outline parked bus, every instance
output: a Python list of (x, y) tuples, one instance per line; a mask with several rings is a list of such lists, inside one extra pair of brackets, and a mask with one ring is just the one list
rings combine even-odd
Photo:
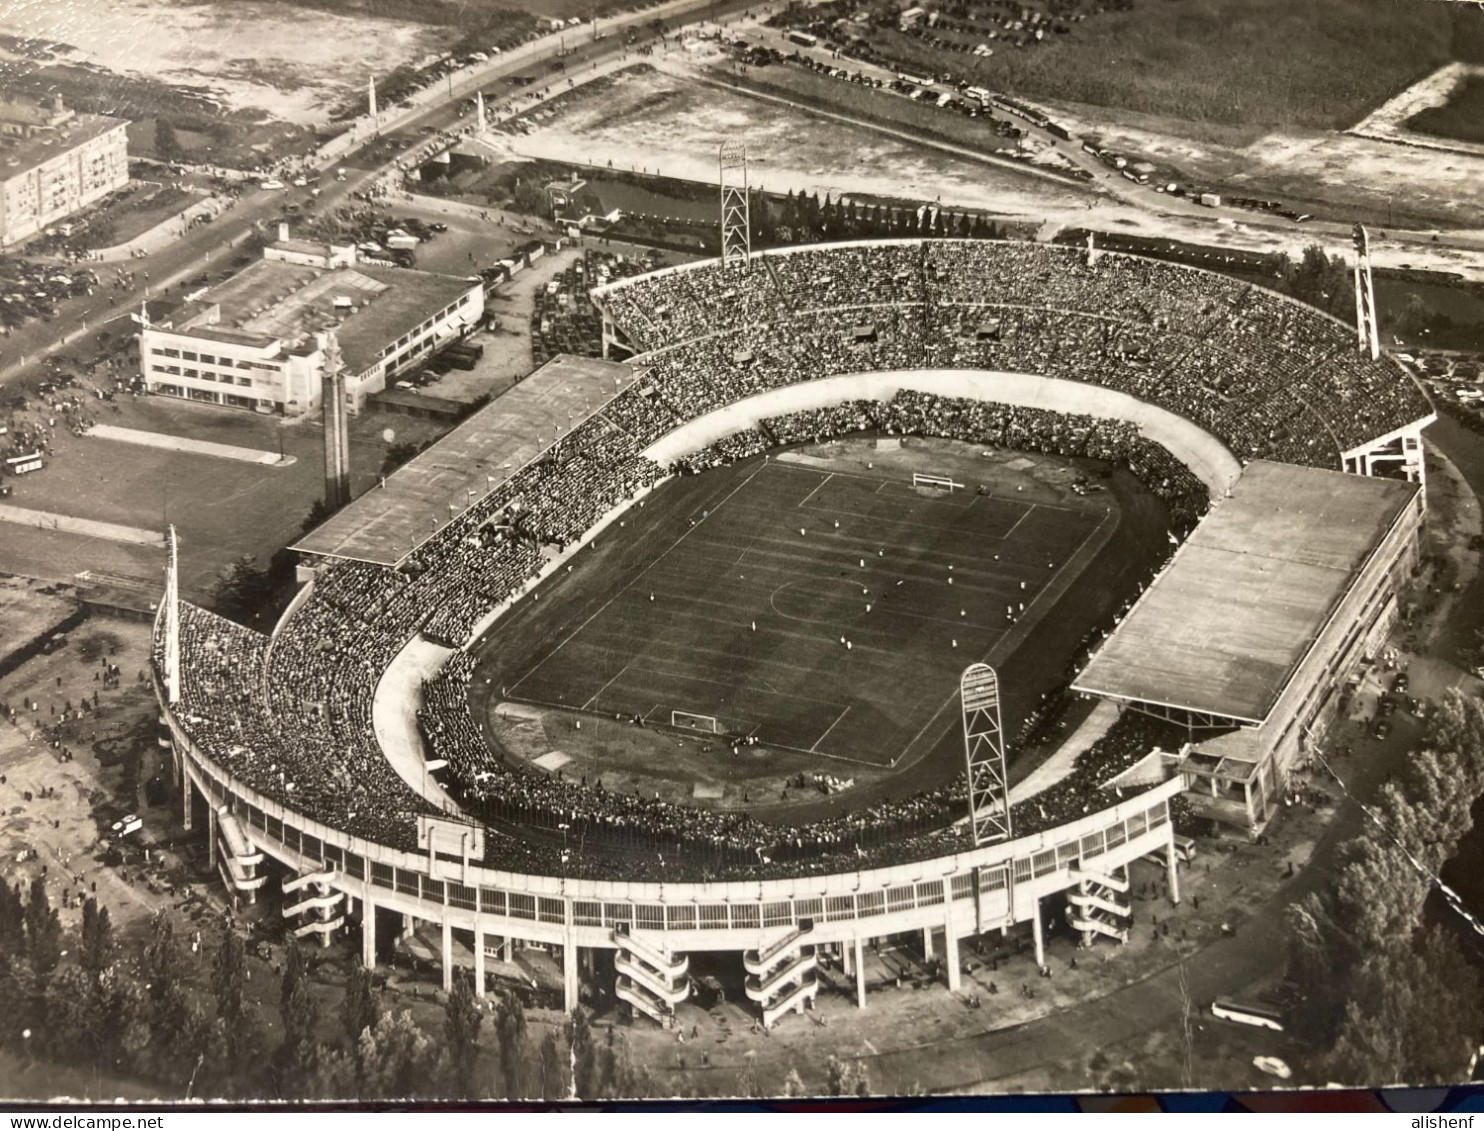
[[(1192, 837), (1176, 834), (1173, 839), (1173, 851), (1177, 862), (1187, 866), (1193, 861), (1197, 854), (1197, 845)], [(1144, 858), (1150, 862), (1163, 867), (1166, 863), (1163, 853), (1157, 851), (1147, 854)]]
[(792, 30), (787, 33), (787, 38), (792, 42), (800, 46), (812, 48), (817, 47), (818, 43), (817, 37), (807, 33), (795, 30)]
[(27, 454), (6, 458), (5, 463), (6, 471), (10, 474), (19, 476), (42, 469), (44, 465), (44, 458), (38, 450)]
[(1285, 1028), (1282, 1015), (1279, 1011), (1270, 1007), (1236, 1002), (1230, 999), (1218, 999), (1212, 1002), (1211, 1012), (1217, 1018), (1251, 1026), (1266, 1028), (1276, 1032), (1283, 1032)]

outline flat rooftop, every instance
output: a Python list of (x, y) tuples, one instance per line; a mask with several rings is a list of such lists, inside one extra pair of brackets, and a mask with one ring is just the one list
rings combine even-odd
[[(348, 374), (360, 374), (375, 363), (384, 348), (479, 285), (477, 281), (420, 271), (364, 264), (329, 270), (262, 258), (206, 292), (196, 302), (196, 309), (178, 326), (178, 332), (209, 336), (225, 332), (246, 336), (243, 341), (281, 340), (290, 348), (304, 341), (310, 334), (334, 326)], [(213, 325), (199, 321), (210, 307), (219, 306), (221, 322)]]
[(1096, 695), (1209, 713), (1256, 725), (1265, 720), (1292, 675), (1378, 545), (1419, 490), (1416, 484), (1257, 460), (1246, 467), (1226, 498), (1218, 501), (1074, 682), (1074, 689)]
[(631, 365), (562, 355), (552, 360), (465, 421), (390, 476), (384, 486), (366, 492), (290, 548), (303, 553), (353, 559), (393, 567), (434, 533), (433, 520), (447, 520), (450, 502), (462, 510), (471, 503), (503, 484), (552, 445), (559, 428), (564, 435), (606, 406), (635, 379)]
[(116, 129), (123, 129), (128, 123), (125, 119), (93, 114), (77, 113), (58, 128), (43, 131), (31, 137), (0, 135), (0, 180), (8, 180), (40, 165), (77, 146)]

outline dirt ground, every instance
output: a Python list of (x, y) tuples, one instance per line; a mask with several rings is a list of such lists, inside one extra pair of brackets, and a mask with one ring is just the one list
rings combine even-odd
[(8, 4), (0, 8), (0, 31), (57, 41), (74, 49), (56, 52), (60, 60), (207, 90), (228, 109), (256, 109), (298, 125), (324, 122), (330, 109), (350, 91), (364, 87), (367, 76), (436, 51), (450, 39), (450, 30), (429, 24), (353, 15), (260, 0), (243, 3), (178, 4), (163, 0), (69, 0), (65, 3)]
[(723, 140), (745, 135), (749, 149), (749, 184), (770, 192), (798, 191), (935, 201), (999, 212), (1085, 207), (1093, 195), (1076, 188), (928, 150), (863, 129), (798, 112), (792, 113), (743, 94), (696, 84), (721, 57), (712, 46), (693, 52), (673, 52), (655, 58), (666, 70), (632, 70), (615, 77), (599, 98), (569, 98), (530, 135), (494, 135), (492, 140), (511, 158), (536, 158), (654, 172), (710, 184), (716, 182), (716, 153)]
[(67, 618), (75, 607), (62, 589), (24, 578), (0, 576), (0, 661)]
[[(1081, 189), (978, 161), (941, 145), (913, 142), (728, 89), (698, 85), (720, 61), (709, 44), (697, 51), (654, 56), (653, 67), (617, 75), (598, 97), (571, 97), (527, 134), (490, 133), (490, 149), (497, 160), (546, 159), (651, 172), (707, 184), (717, 182), (713, 155), (724, 138), (746, 134), (751, 184), (767, 190), (937, 201), (948, 208), (970, 208), (1041, 228), (1038, 238), (1049, 239), (1065, 227), (1085, 227), (1249, 252), (1284, 252), (1297, 259), (1311, 243), (1347, 259), (1351, 254), (1350, 224), (1262, 226), (1252, 223), (1152, 211), (1118, 201), (1101, 189)], [(1372, 261), (1378, 266), (1449, 272), (1469, 280), (1484, 280), (1484, 166), (1455, 153), (1433, 162), (1404, 147), (1338, 134), (1317, 135), (1309, 139), (1267, 139), (1246, 150), (1222, 150), (1164, 132), (1171, 124), (1152, 118), (1135, 127), (1090, 108), (1057, 106), (1056, 114), (1075, 134), (1099, 135), (1107, 145), (1141, 153), (1216, 181), (1229, 177), (1256, 195), (1278, 195), (1285, 187), (1366, 208), (1359, 218), (1371, 223)], [(1391, 223), (1417, 222), (1416, 210), (1435, 208), (1441, 216), (1457, 216), (1448, 244), (1432, 245), (1422, 233), (1386, 232)], [(1251, 154), (1267, 152), (1276, 170), (1290, 157), (1300, 171), (1278, 185), (1259, 181)], [(1352, 171), (1362, 160), (1372, 182), (1361, 181)]]

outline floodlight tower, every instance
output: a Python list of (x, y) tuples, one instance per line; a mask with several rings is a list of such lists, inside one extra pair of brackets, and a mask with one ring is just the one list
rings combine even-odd
[(746, 265), (750, 258), (750, 210), (747, 177), (747, 160), (745, 143), (739, 140), (728, 140), (721, 145), (719, 154), (722, 263), (724, 269), (737, 265)]
[(1359, 349), (1373, 360), (1380, 358), (1380, 341), (1371, 270), (1368, 233), (1363, 225), (1356, 224), (1353, 233), (1356, 256), (1354, 280), (1357, 316), (1357, 338)]
[(180, 702), (181, 694), (180, 632), (178, 570), (178, 541), (175, 528), (172, 523), (167, 530), (167, 543), (168, 553), (166, 575), (166, 588), (163, 607), (164, 625), (164, 671), (167, 701), (171, 704)]
[(970, 817), (976, 846), (1009, 839), (1012, 835), (998, 677), (994, 669), (987, 664), (977, 663), (966, 668), (962, 675), (960, 687), (969, 794)]

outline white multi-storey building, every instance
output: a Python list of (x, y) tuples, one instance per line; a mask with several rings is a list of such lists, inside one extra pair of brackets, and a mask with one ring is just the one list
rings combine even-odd
[(128, 181), (127, 122), (119, 118), (79, 113), (66, 107), (58, 96), (39, 103), (14, 99), (0, 99), (0, 228), (0, 247), (12, 244), (61, 221), (125, 185)]
[(173, 315), (146, 326), (141, 335), (141, 366), (149, 391), (202, 402), (290, 415), (314, 411), (319, 405), (329, 331), (334, 330), (344, 365), (347, 411), (359, 414), (370, 395), (384, 390), (389, 379), (479, 323), (484, 312), (481, 281), (356, 262), (354, 249), (281, 240), (265, 249), (264, 258), (221, 284), (202, 292)]

